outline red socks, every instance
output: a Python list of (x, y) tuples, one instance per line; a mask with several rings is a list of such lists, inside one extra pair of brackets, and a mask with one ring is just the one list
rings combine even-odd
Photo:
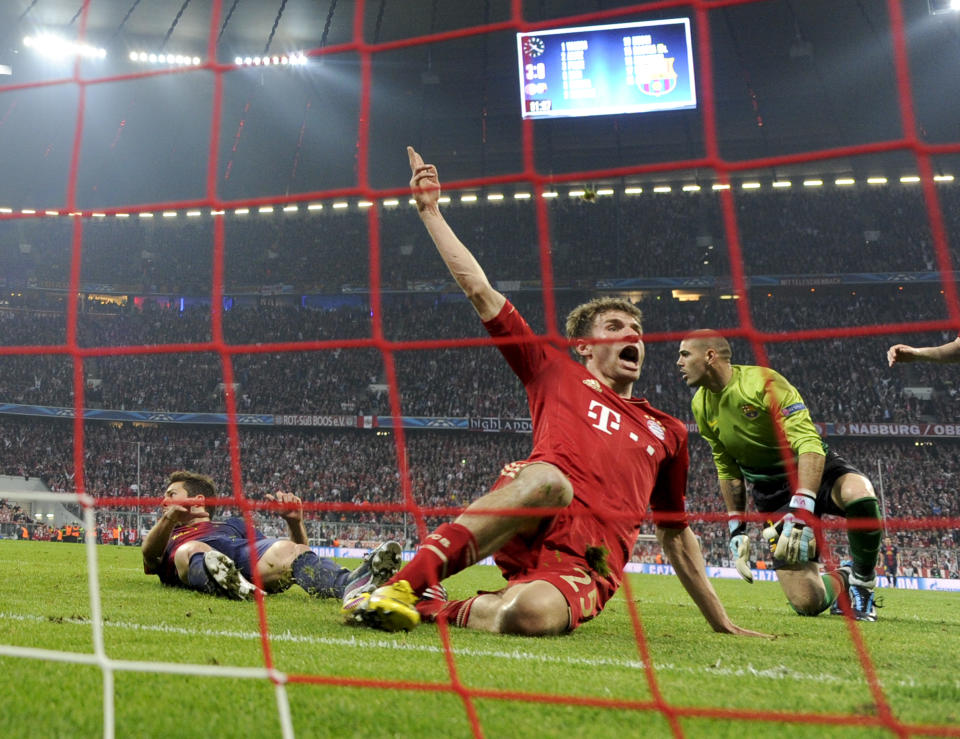
[(390, 585), (402, 579), (408, 581), (414, 593), (419, 596), (430, 586), (438, 583), (475, 563), (477, 559), (477, 546), (475, 538), (470, 530), (460, 524), (452, 523), (444, 523), (427, 537), (412, 560), (389, 580)]
[(466, 600), (450, 601), (444, 601), (429, 599), (423, 599), (416, 604), (416, 608), (424, 622), (431, 623), (444, 619), (451, 625), (466, 628), (473, 602), (480, 596), (474, 596)]

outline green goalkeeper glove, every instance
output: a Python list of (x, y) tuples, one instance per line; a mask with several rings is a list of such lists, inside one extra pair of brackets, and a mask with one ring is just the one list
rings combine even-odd
[(735, 562), (735, 567), (742, 578), (749, 583), (753, 583), (753, 577), (749, 559), (750, 559), (751, 543), (746, 531), (746, 524), (733, 514), (729, 515), (728, 526), (730, 533), (729, 548)]

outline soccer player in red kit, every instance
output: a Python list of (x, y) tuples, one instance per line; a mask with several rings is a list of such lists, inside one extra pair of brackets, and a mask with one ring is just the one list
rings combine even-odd
[[(508, 300), (491, 286), (479, 264), (446, 223), (438, 208), (440, 188), (436, 169), (408, 147), (412, 190), (422, 219), (440, 254), (493, 337), (509, 337), (517, 340), (497, 345), (526, 388), (533, 422), (533, 451), (529, 459), (507, 465), (493, 489), (472, 503), (453, 523), (443, 524), (426, 538), (413, 560), (383, 586), (344, 605), (346, 620), (389, 631), (413, 629), (420, 621), (442, 618), (459, 626), (494, 632), (536, 636), (567, 633), (598, 614), (620, 585), (648, 505), (660, 515), (656, 533), (679, 578), (715, 632), (761, 636), (732, 624), (707, 577), (699, 546), (684, 517), (684, 498), (688, 459), (686, 428), (680, 421), (631, 396), (644, 359), (640, 311), (628, 301), (604, 297), (577, 307), (566, 320), (578, 364), (566, 352), (542, 343)], [(503, 589), (457, 602), (435, 597), (441, 580), (492, 554), (508, 583)]]

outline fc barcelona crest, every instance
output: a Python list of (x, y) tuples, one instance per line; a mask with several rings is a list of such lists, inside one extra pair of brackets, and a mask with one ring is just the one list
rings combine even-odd
[(657, 64), (647, 64), (648, 75), (644, 77), (638, 75), (636, 85), (645, 94), (657, 97), (668, 94), (676, 88), (678, 76), (674, 68), (675, 59), (671, 57), (661, 57), (656, 60)]

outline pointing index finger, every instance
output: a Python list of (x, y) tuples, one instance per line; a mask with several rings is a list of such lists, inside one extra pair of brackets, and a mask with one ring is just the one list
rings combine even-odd
[(423, 160), (420, 154), (414, 150), (413, 146), (408, 146), (407, 149), (409, 163), (412, 171), (424, 164)]

